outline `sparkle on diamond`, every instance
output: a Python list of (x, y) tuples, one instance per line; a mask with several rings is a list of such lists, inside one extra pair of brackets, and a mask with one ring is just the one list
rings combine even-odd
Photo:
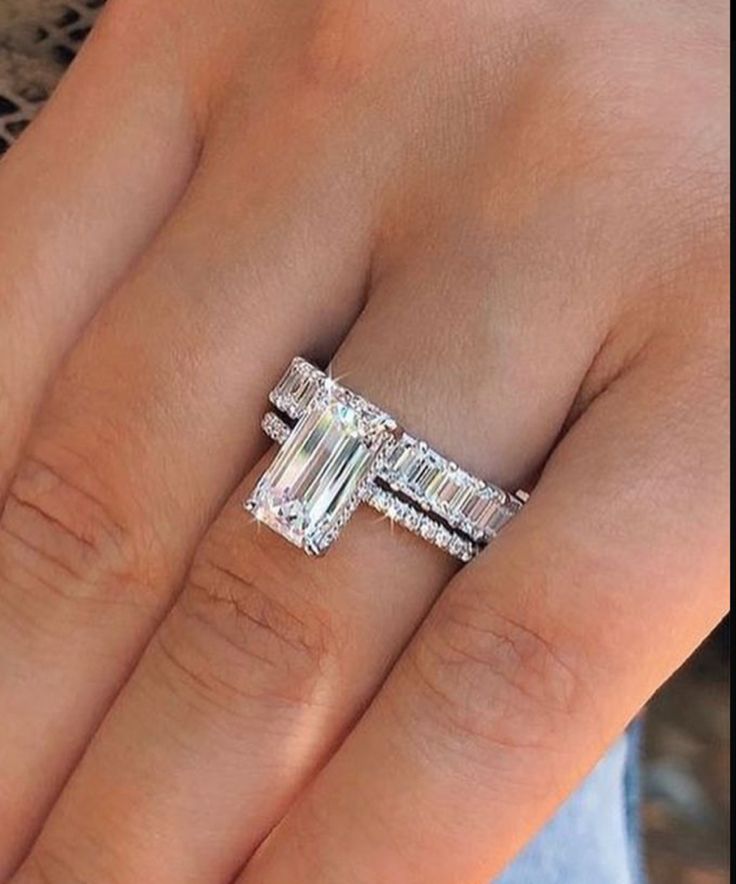
[(361, 428), (361, 417), (355, 408), (339, 400), (332, 400), (323, 408), (306, 414), (299, 422), (258, 484), (248, 505), (256, 518), (299, 547), (314, 553), (322, 552), (341, 526), (341, 520), (355, 504), (357, 491), (373, 465), (378, 452), (367, 445)]

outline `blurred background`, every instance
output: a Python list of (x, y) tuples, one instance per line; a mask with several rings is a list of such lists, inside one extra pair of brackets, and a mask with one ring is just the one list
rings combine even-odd
[(730, 876), (730, 624), (727, 620), (652, 701), (647, 714), (643, 773), (645, 846), (652, 884), (728, 884)]
[[(643, 775), (643, 818), (646, 856), (652, 884), (727, 884), (730, 880), (730, 626), (727, 621), (653, 699), (647, 715)], [(0, 154), (13, 143), (48, 97), (59, 77), (74, 57), (105, 0), (0, 0)]]

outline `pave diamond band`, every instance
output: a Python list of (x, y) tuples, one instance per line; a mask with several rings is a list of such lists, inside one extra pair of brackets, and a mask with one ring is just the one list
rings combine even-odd
[(478, 553), (522, 507), (527, 497), (521, 492), (511, 494), (471, 475), (421, 441), (404, 432), (392, 417), (300, 357), (295, 359), (270, 395), (270, 402), (282, 414), (267, 413), (261, 423), (265, 433), (282, 447), (274, 461), (261, 478), (245, 506), (259, 520), (310, 554), (321, 554), (329, 548), (360, 503), (366, 503), (396, 523), (465, 562)]

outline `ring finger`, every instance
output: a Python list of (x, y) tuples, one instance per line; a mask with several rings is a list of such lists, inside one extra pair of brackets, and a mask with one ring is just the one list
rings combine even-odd
[[(307, 559), (276, 537), (247, 523), (240, 504), (264, 466), (260, 465), (239, 487), (201, 544), (181, 597), (162, 625), (65, 792), (17, 882), (64, 879), (57, 870), (64, 867), (83, 880), (100, 878), (114, 863), (118, 882), (228, 881), (361, 712), (455, 567), (442, 553), (409, 534), (393, 532), (368, 512), (359, 512), (337, 545), (324, 560)], [(452, 239), (446, 239), (446, 255), (427, 241), (381, 276), (365, 310), (336, 356), (335, 368), (348, 384), (395, 413), (411, 431), (420, 433), (475, 472), (510, 485), (538, 467), (558, 433), (591, 355), (582, 343), (576, 350), (549, 333), (545, 321), (523, 330), (506, 321), (505, 300), (488, 301), (485, 261), (462, 271)], [(440, 320), (449, 264), (463, 281), (463, 291), (453, 301), (468, 305), (450, 323)], [(515, 300), (534, 288), (529, 277), (511, 273), (497, 282)], [(579, 341), (594, 340), (581, 318)]]

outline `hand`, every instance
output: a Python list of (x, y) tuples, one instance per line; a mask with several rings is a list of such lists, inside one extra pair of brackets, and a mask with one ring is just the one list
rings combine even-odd
[[(441, 2), (114, 0), (50, 105), (0, 165), (0, 482), (7, 491), (0, 532), (0, 878), (19, 884), (228, 882), (245, 863), (242, 882), (450, 884), (488, 880), (531, 837), (651, 695), (722, 617), (727, 607), (727, 32), (725, 3)], [(326, 559), (313, 560), (250, 523), (239, 506), (265, 465), (259, 420), (267, 390), (296, 353), (333, 362), (348, 383), (477, 474), (514, 488), (542, 474), (527, 508), (485, 553), (458, 573), (443, 553), (361, 511)]]

